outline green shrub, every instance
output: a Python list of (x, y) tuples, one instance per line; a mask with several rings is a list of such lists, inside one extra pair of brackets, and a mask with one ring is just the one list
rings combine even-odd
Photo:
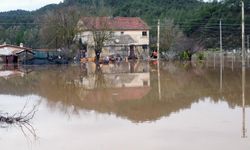
[(191, 60), (191, 55), (189, 51), (187, 50), (180, 53), (180, 59), (183, 60)]
[(205, 58), (205, 56), (203, 52), (199, 52), (198, 54), (197, 52), (197, 56), (198, 60), (204, 60)]

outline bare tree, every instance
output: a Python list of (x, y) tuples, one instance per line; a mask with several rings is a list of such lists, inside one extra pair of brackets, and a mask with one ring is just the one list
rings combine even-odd
[[(108, 17), (83, 17), (80, 22), (79, 25), (82, 31), (82, 32), (86, 32), (90, 33), (84, 36), (87, 36), (88, 41), (82, 41), (88, 44), (90, 48), (92, 48), (95, 52), (96, 58), (96, 62), (99, 62), (100, 57), (102, 50), (105, 45), (113, 36), (112, 27), (111, 29), (110, 25), (112, 22), (112, 18)], [(91, 40), (88, 39), (93, 39)]]
[(163, 25), (161, 28), (161, 41), (160, 39), (161, 49), (162, 49), (168, 53), (166, 54), (168, 58), (173, 59), (182, 54), (185, 53), (188, 55), (188, 59), (191, 60), (193, 54), (194, 54), (198, 51), (204, 50), (203, 49), (202, 42), (200, 42), (196, 40), (191, 38), (192, 37), (187, 37), (179, 27), (180, 26), (175, 25), (173, 20), (169, 20), (167, 19), (163, 21)]
[(100, 56), (103, 48), (108, 41), (113, 37), (112, 26), (113, 21), (112, 17), (110, 17), (112, 13), (111, 12), (109, 8), (105, 6), (103, 0), (98, 1), (94, 0), (92, 0), (92, 9), (90, 10), (90, 14), (94, 15), (96, 17), (83, 17), (82, 19), (78, 25), (82, 33), (83, 32), (90, 32), (93, 40), (90, 46), (91, 47), (94, 49), (96, 57), (96, 61), (99, 62)]
[(37, 106), (35, 105), (29, 112), (25, 113), (25, 108), (26, 110), (27, 103), (26, 103), (20, 112), (11, 115), (8, 113), (0, 113), (0, 127), (15, 126), (19, 127), (26, 138), (28, 138), (27, 132), (32, 135), (36, 140), (37, 137), (36, 132), (32, 125), (31, 126), (30, 122), (34, 117), (37, 111)]
[(78, 22), (82, 12), (79, 8), (75, 6), (71, 6), (63, 9), (59, 9), (52, 11), (49, 12), (43, 16), (42, 21), (42, 26), (40, 30), (40, 38), (44, 41), (43, 45), (49, 48), (65, 48), (69, 50), (71, 46), (75, 43), (75, 36), (79, 31), (77, 27)]
[[(170, 50), (176, 45), (179, 40), (184, 38), (185, 37), (183, 33), (177, 25), (175, 25), (173, 20), (169, 20), (167, 19), (163, 21), (163, 26), (161, 28), (161, 34), (160, 47), (165, 51)], [(179, 42), (178, 44), (180, 44)]]

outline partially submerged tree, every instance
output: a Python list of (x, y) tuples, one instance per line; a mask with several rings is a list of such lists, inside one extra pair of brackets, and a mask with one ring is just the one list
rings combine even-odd
[[(162, 24), (160, 35), (161, 35), (160, 40), (160, 46), (163, 52), (164, 51), (172, 50), (172, 49), (177, 43), (181, 38), (184, 38), (184, 34), (183, 33), (179, 27), (180, 26), (175, 25), (173, 20), (169, 20), (167, 19), (162, 22), (163, 26)], [(180, 44), (179, 42), (178, 44)]]
[(111, 29), (108, 29), (108, 22), (109, 18), (103, 17), (105, 18), (98, 18), (102, 20), (99, 20), (101, 24), (101, 28), (99, 29), (93, 29), (92, 32), (93, 36), (94, 44), (93, 46), (95, 51), (96, 57), (96, 61), (99, 62), (101, 52), (102, 52), (103, 47), (104, 47), (106, 42), (112, 38), (112, 33)]
[[(87, 41), (82, 40), (84, 42), (90, 45), (88, 46), (92, 48), (95, 52), (96, 57), (96, 61), (99, 62), (100, 57), (102, 50), (105, 45), (112, 37), (112, 30), (109, 26), (112, 20), (112, 18), (108, 17), (83, 17), (80, 22), (79, 25), (82, 31), (87, 33), (82, 37), (87, 36)], [(92, 37), (92, 40), (89, 40), (89, 37)]]
[(112, 15), (111, 14), (111, 9), (108, 9), (108, 7), (105, 7), (103, 1), (97, 1), (93, 0), (92, 3), (93, 3), (92, 8), (90, 11), (91, 14), (95, 16), (96, 17), (83, 17), (79, 23), (78, 26), (80, 28), (81, 32), (89, 32), (91, 35), (88, 34), (84, 36), (92, 36), (92, 44), (89, 46), (92, 47), (94, 49), (96, 57), (96, 62), (99, 62), (100, 56), (103, 48), (108, 41), (113, 37), (112, 26), (113, 21), (112, 17), (107, 17)]
[[(191, 60), (193, 54), (199, 51), (203, 50), (202, 42), (200, 42), (190, 37), (185, 36), (183, 32), (179, 27), (180, 26), (175, 25), (173, 20), (169, 20), (167, 19), (162, 22), (161, 31), (160, 35), (161, 35), (160, 41), (160, 45), (161, 51), (167, 52), (168, 58), (179, 56), (186, 56), (185, 59), (190, 60)], [(182, 59), (185, 57), (181, 58)]]

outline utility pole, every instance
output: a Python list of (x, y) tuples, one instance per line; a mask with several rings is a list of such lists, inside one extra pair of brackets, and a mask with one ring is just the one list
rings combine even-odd
[(243, 133), (242, 137), (245, 138), (246, 138), (246, 134), (245, 119), (245, 60), (246, 56), (245, 58), (246, 53), (245, 48), (245, 21), (244, 2), (245, 1), (241, 0), (242, 6), (242, 101), (243, 117), (243, 125), (242, 127)]
[(158, 88), (159, 100), (163, 99), (162, 98), (161, 93), (161, 89), (160, 74), (160, 19), (158, 19), (158, 29), (157, 33), (158, 31), (157, 38), (157, 58), (158, 62), (157, 63), (158, 77)]
[(241, 0), (242, 6), (242, 66), (245, 66), (245, 17), (244, 6), (244, 2), (245, 1)]
[(222, 42), (222, 22), (220, 18), (220, 51), (222, 56), (223, 51)]
[(159, 62), (160, 56), (160, 19), (158, 19), (158, 23), (157, 32), (157, 58)]
[(245, 66), (243, 66), (242, 69), (242, 138), (247, 138), (246, 131), (247, 133), (246, 124), (246, 115), (245, 100), (245, 88), (246, 84), (245, 77), (246, 76), (245, 73), (246, 75), (245, 70)]
[(220, 18), (220, 49), (221, 59), (221, 63), (224, 69), (224, 58), (223, 55), (224, 57), (223, 52), (223, 48), (222, 35), (222, 21)]

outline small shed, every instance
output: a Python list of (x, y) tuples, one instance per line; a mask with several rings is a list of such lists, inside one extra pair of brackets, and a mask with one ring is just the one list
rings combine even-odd
[(1, 61), (7, 64), (12, 63), (16, 63), (28, 60), (33, 58), (34, 53), (31, 50), (31, 48), (23, 47), (22, 43), (20, 46), (19, 46), (4, 44), (5, 45), (0, 45), (0, 55)]

